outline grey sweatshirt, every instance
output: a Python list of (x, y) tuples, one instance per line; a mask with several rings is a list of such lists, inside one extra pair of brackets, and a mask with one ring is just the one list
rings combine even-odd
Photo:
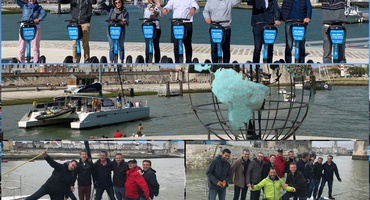
[(241, 0), (207, 0), (203, 13), (203, 15), (205, 19), (209, 18), (213, 21), (230, 21), (227, 23), (222, 23), (221, 25), (226, 28), (230, 28), (231, 26), (232, 17), (231, 13), (232, 7), (234, 7), (240, 4)]

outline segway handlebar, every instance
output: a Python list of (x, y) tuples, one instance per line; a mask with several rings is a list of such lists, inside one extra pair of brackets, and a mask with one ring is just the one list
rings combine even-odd
[(185, 18), (171, 18), (173, 19), (169, 19), (169, 21), (176, 22), (182, 22), (190, 20), (191, 19)]
[(78, 20), (73, 19), (69, 20), (65, 20), (65, 22), (76, 23), (78, 24), (84, 22), (82, 20)]
[[(17, 21), (17, 23), (24, 23), (35, 24), (34, 20), (24, 20), (20, 21)], [(43, 21), (41, 18), (40, 21)]]
[(334, 20), (327, 20), (323, 21), (323, 24), (334, 25), (342, 25), (348, 23), (348, 21)]
[(288, 19), (290, 20), (285, 20), (285, 22), (298, 22), (302, 23), (305, 21), (302, 19)]
[(212, 26), (213, 25), (217, 25), (223, 23), (227, 23), (231, 21), (227, 20), (224, 20), (222, 21), (211, 21)]
[(275, 22), (258, 22), (255, 24), (259, 24), (270, 25), (274, 26), (275, 24)]
[(147, 22), (152, 22), (159, 21), (159, 19), (149, 18), (139, 18), (139, 20), (143, 20)]

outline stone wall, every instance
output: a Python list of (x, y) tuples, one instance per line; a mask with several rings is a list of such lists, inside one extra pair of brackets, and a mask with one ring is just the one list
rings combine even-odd
[(354, 147), (352, 157), (352, 159), (357, 160), (367, 160), (368, 158), (368, 153), (369, 141), (355, 141), (354, 143)]
[(205, 169), (213, 158), (222, 153), (223, 149), (228, 148), (231, 152), (231, 157), (229, 161), (232, 163), (238, 158), (240, 158), (242, 153), (243, 149), (249, 149), (251, 153), (251, 158), (255, 158), (258, 152), (262, 152), (266, 156), (275, 155), (277, 150), (281, 148), (284, 152), (284, 156), (287, 157), (289, 151), (293, 150), (296, 155), (300, 156), (304, 152), (311, 152), (312, 146), (312, 141), (277, 141), (279, 142), (271, 141), (229, 141), (224, 144), (217, 144), (217, 142), (212, 144), (186, 144), (186, 169)]

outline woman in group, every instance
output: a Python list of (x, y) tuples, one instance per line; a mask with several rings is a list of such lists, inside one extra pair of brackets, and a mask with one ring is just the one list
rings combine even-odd
[[(269, 159), (266, 163), (263, 164), (262, 177), (262, 179), (266, 178), (269, 174), (270, 169), (273, 167), (275, 167), (275, 163), (276, 157), (275, 155), (271, 155)], [(280, 176), (279, 178), (281, 178)]]
[[(12, 0), (18, 5), (19, 5), (22, 10), (22, 16), (21, 21), (32, 20), (35, 24), (37, 28), (36, 32), (35, 37), (31, 42), (33, 51), (33, 62), (35, 63), (39, 63), (40, 47), (41, 31), (39, 22), (44, 19), (47, 15), (46, 11), (38, 4), (37, 0), (28, 0), (28, 2), (26, 2), (19, 0)], [(19, 35), (19, 44), (18, 59), (20, 63), (25, 63), (25, 53), (26, 43), (27, 42), (22, 39), (21, 35)], [(21, 26), (23, 25), (22, 23)]]
[[(137, 2), (139, 0), (135, 0), (133, 4), (140, 8), (144, 11), (143, 19), (144, 18), (155, 19), (157, 20), (153, 22), (156, 24), (156, 33), (154, 39), (153, 37), (154, 55), (154, 59), (155, 63), (159, 63), (160, 61), (160, 57), (161, 57), (159, 45), (160, 41), (161, 31), (159, 18), (161, 13), (162, 8), (161, 8), (159, 0), (156, 2), (153, 0), (148, 0), (148, 3)], [(146, 63), (148, 63), (149, 59), (148, 39), (145, 40), (146, 44)]]
[[(109, 6), (105, 4), (105, 0), (101, 0), (103, 1), (99, 2), (106, 11), (109, 12), (108, 16), (108, 20), (116, 19), (120, 19), (123, 26), (128, 26), (129, 24), (129, 14), (124, 6), (123, 0), (115, 0), (113, 6)], [(121, 36), (118, 42), (118, 53), (122, 64), (124, 61), (124, 45), (125, 33), (124, 28), (122, 32), (121, 31)], [(108, 31), (108, 38), (110, 47), (109, 58), (111, 63), (115, 62), (114, 61), (114, 43), (112, 39), (110, 37)], [(109, 23), (110, 22), (106, 23), (109, 24)]]

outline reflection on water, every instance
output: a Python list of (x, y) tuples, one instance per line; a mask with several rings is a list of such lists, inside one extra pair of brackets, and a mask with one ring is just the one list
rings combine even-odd
[[(355, 200), (362, 200), (367, 199), (368, 195), (367, 191), (369, 191), (369, 166), (367, 161), (361, 160), (352, 160), (350, 156), (340, 156), (336, 157), (335, 156), (333, 161), (337, 164), (342, 181), (342, 182), (337, 181), (334, 177), (333, 190), (333, 197), (334, 197), (340, 200), (348, 199)], [(206, 199), (208, 194), (207, 187), (208, 189), (207, 182), (206, 169), (202, 169), (192, 170), (186, 169), (186, 195), (188, 199)], [(234, 185), (230, 185), (227, 189), (226, 198), (228, 200), (233, 198), (234, 190)], [(326, 184), (325, 190), (324, 188), (323, 196), (328, 196), (328, 189)], [(248, 200), (250, 194), (248, 191), (247, 196)], [(286, 192), (282, 192), (283, 195)]]
[[(150, 159), (152, 162), (152, 168), (156, 170), (157, 179), (160, 185), (160, 189), (159, 196), (155, 199), (159, 199), (184, 200), (184, 163), (182, 158), (159, 158), (157, 159)], [(48, 165), (46, 161), (42, 160), (37, 160), (37, 161), (28, 163), (25, 165), (11, 172), (20, 173), (22, 176), (22, 195), (30, 194), (34, 193), (41, 185), (45, 183), (50, 176), (52, 172), (52, 168)], [(6, 163), (2, 163), (2, 167), (1, 171), (4, 172), (10, 169), (23, 163), (25, 161), (10, 161)], [(13, 195), (11, 191), (3, 189), (3, 196), (8, 196)], [(144, 159), (137, 159), (139, 167)], [(76, 186), (76, 190), (74, 192), (77, 198), (77, 183)], [(56, 161), (62, 163), (66, 161)], [(109, 199), (106, 195), (104, 199)], [(19, 190), (15, 192), (18, 194)]]

